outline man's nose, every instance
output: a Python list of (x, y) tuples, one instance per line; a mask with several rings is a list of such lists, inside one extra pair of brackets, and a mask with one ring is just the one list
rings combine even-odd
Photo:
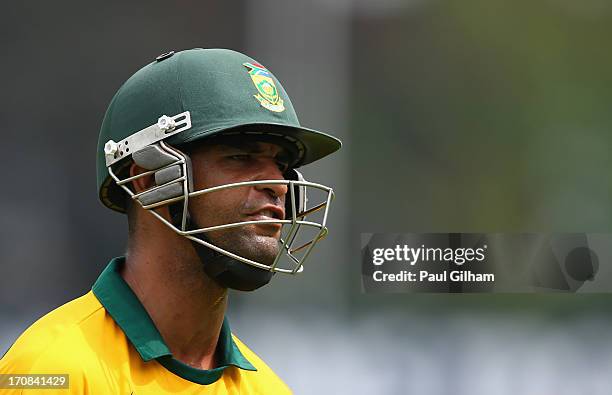
[[(283, 180), (285, 179), (275, 160), (267, 160), (262, 163), (256, 180)], [(288, 190), (288, 184), (258, 184), (254, 186), (256, 190), (267, 191), (275, 197), (282, 198), (287, 194)]]

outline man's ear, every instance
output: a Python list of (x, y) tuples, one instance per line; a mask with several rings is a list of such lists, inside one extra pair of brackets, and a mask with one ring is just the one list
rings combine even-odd
[[(132, 186), (134, 193), (138, 193), (146, 190), (154, 186), (155, 186), (154, 175), (150, 174), (145, 176), (139, 177), (131, 181)], [(134, 163), (131, 163), (129, 171), (129, 178), (143, 173), (147, 171), (147, 170), (141, 167)]]

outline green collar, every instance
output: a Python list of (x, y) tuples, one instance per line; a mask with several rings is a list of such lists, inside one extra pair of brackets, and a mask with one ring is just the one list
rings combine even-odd
[(227, 319), (224, 319), (220, 333), (217, 348), (219, 366), (210, 370), (202, 370), (191, 367), (173, 358), (170, 351), (150, 317), (134, 293), (119, 273), (119, 269), (125, 262), (125, 256), (112, 259), (92, 287), (93, 293), (123, 331), (145, 362), (155, 359), (168, 370), (187, 380), (201, 384), (210, 384), (216, 381), (221, 377), (223, 370), (229, 366), (235, 366), (241, 369), (255, 371), (256, 369), (242, 354), (233, 340)]

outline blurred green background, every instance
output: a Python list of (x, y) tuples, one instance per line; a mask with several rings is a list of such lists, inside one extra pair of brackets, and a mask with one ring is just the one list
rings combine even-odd
[[(351, 120), (354, 208), (360, 212), (355, 224), (378, 230), (491, 231), (608, 231), (612, 222), (609, 148), (612, 143), (610, 105), (612, 94), (610, 73), (612, 58), (606, 44), (612, 28), (609, 2), (556, 0), (527, 2), (493, 1), (432, 2), (399, 10), (387, 19), (357, 20), (354, 38)], [(383, 206), (373, 210), (368, 208), (373, 201)]]

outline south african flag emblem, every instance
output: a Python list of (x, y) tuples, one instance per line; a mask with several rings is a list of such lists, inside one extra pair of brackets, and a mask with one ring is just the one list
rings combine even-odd
[(256, 62), (248, 63), (249, 62), (242, 64), (249, 70), (249, 74), (257, 90), (258, 94), (254, 96), (260, 103), (263, 107), (271, 111), (277, 112), (281, 112), (285, 110), (284, 103), (280, 97), (277, 89), (269, 71), (262, 65)]

